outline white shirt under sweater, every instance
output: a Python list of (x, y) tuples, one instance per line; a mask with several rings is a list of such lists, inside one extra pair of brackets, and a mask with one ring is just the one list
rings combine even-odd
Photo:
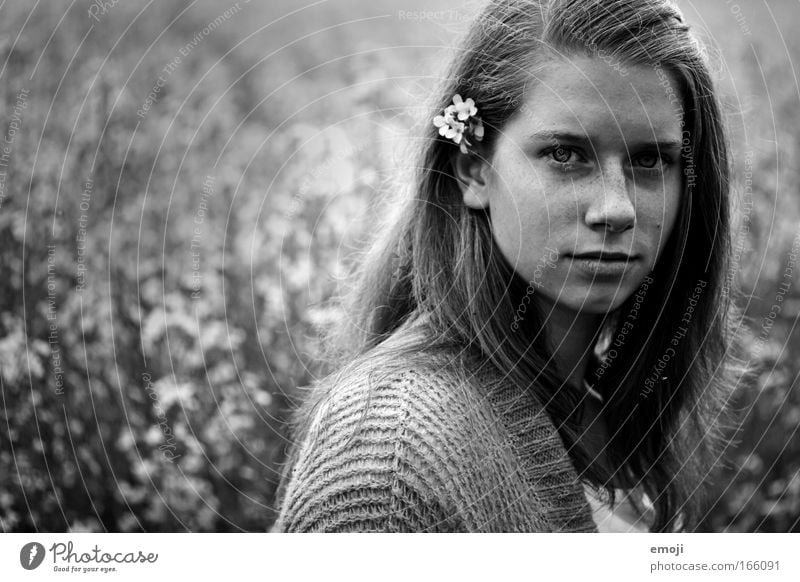
[(584, 484), (584, 489), (592, 511), (592, 517), (600, 533), (648, 533), (651, 523), (653, 508), (645, 493), (641, 493), (641, 503), (645, 510), (644, 518), (638, 514), (628, 498), (629, 494), (620, 489), (616, 490), (616, 503), (613, 511), (609, 505), (606, 492), (596, 494), (593, 489)]

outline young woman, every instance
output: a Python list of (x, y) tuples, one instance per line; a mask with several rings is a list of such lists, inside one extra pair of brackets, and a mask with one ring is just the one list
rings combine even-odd
[(338, 371), (313, 387), (293, 417), (293, 442), (279, 494), (280, 515), (272, 531), (672, 531), (692, 528), (702, 515), (703, 493), (720, 451), (720, 416), (732, 383), (727, 325), (731, 294), (724, 288), (729, 242), (729, 166), (721, 116), (703, 54), (675, 5), (665, 0), (496, 0), (489, 2), (467, 36), (430, 115), (414, 187), (363, 263), (340, 333), (345, 361)]

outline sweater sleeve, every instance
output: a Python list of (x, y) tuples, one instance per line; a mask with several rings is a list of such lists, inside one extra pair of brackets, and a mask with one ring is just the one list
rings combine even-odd
[(420, 448), (419, 422), (409, 422), (410, 413), (417, 419), (420, 411), (412, 410), (401, 386), (385, 384), (375, 386), (369, 397), (361, 385), (333, 391), (315, 414), (306, 436), (299, 447), (295, 463), (291, 470), (278, 518), (272, 530), (276, 532), (441, 532), (464, 531), (464, 527), (452, 505), (446, 501), (445, 488), (437, 475), (435, 458)]

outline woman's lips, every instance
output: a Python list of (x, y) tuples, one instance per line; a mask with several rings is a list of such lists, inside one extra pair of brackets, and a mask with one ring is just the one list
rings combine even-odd
[(569, 255), (573, 266), (580, 272), (592, 278), (602, 278), (619, 279), (636, 266), (639, 261), (638, 256), (621, 253), (587, 253), (578, 255)]

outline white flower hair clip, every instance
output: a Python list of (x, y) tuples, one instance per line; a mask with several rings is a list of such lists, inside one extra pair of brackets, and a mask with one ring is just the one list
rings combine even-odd
[(468, 147), (473, 145), (470, 138), (478, 142), (482, 141), (484, 134), (484, 127), (482, 121), (477, 115), (478, 110), (472, 98), (464, 99), (457, 93), (452, 99), (453, 103), (445, 108), (443, 115), (437, 115), (433, 120), (434, 125), (439, 128), (439, 135), (451, 140), (460, 147), (461, 152), (465, 154), (469, 153)]

